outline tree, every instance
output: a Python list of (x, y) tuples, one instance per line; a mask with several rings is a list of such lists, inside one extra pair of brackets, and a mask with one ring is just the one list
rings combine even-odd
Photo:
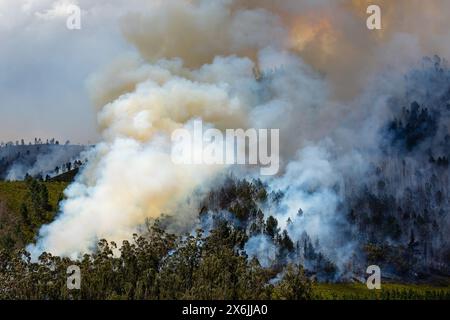
[(290, 237), (289, 236), (287, 231), (285, 230), (284, 230), (280, 239), (280, 245), (282, 249), (288, 252), (293, 252), (294, 250), (294, 244)]
[(277, 235), (279, 231), (278, 227), (278, 223), (277, 219), (272, 216), (269, 216), (266, 223), (266, 233), (272, 238), (274, 238), (276, 234)]
[(297, 265), (289, 264), (286, 269), (282, 279), (275, 287), (271, 298), (283, 300), (307, 300), (311, 299), (313, 294), (312, 287), (312, 282), (306, 276), (303, 268), (301, 265)]
[(34, 216), (34, 224), (39, 225), (43, 223), (43, 222), (47, 222), (47, 218), (46, 213), (52, 209), (49, 201), (49, 197), (48, 190), (46, 186), (43, 182), (39, 182), (39, 181), (28, 176), (26, 181), (28, 188), (28, 196), (30, 199), (33, 210)]
[(28, 209), (25, 203), (22, 203), (20, 210), (21, 218), (22, 216), (22, 221), (27, 225), (31, 225), (31, 221), (29, 215)]

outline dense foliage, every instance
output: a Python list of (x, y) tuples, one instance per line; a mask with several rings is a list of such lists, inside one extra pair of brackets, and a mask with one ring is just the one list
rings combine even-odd
[(39, 228), (44, 224), (52, 220), (58, 208), (58, 204), (63, 198), (63, 191), (68, 183), (52, 182), (43, 182), (29, 177), (26, 181), (16, 182), (0, 182), (0, 249), (11, 251), (22, 248), (33, 240)]
[[(79, 262), (46, 254), (41, 255), (38, 262), (32, 262), (28, 253), (21, 251), (10, 253), (4, 250), (1, 252), (0, 275), (0, 298), (7, 299), (272, 299), (312, 299), (312, 283), (305, 275), (301, 266), (289, 265), (281, 276), (282, 280), (277, 284), (269, 284), (270, 279), (274, 277), (273, 271), (264, 269), (254, 260), (249, 261), (243, 253), (235, 249), (240, 236), (229, 227), (223, 226), (206, 237), (200, 231), (195, 235), (189, 235), (178, 238), (173, 235), (168, 234), (156, 224), (151, 226), (145, 236), (135, 236), (132, 242), (125, 241), (119, 249), (115, 243), (103, 240), (99, 242), (96, 252), (90, 255), (85, 255)], [(66, 284), (66, 269), (73, 264), (80, 265), (82, 278), (81, 290), (68, 290)]]

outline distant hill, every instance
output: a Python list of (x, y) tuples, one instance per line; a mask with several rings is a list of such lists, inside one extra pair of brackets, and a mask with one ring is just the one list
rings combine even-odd
[(28, 175), (35, 177), (54, 177), (71, 170), (81, 165), (84, 161), (81, 157), (82, 152), (87, 149), (87, 146), (81, 145), (38, 144), (31, 145), (9, 145), (0, 147), (0, 180), (23, 180)]
[(74, 169), (56, 176), (49, 179), (48, 182), (66, 182), (71, 183), (75, 178), (79, 171), (79, 167)]

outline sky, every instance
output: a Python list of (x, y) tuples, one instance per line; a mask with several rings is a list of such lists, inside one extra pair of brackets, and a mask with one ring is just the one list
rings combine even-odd
[[(48, 138), (54, 137), (61, 140), (70, 140), (75, 143), (97, 142), (99, 136), (96, 129), (96, 117), (87, 88), (87, 83), (91, 75), (116, 57), (133, 49), (122, 40), (119, 27), (116, 21), (120, 13), (120, 1), (81, 1), (21, 0), (0, 0), (0, 141), (31, 140), (35, 137)], [(70, 14), (67, 10), (71, 4), (78, 4), (82, 9), (80, 30), (69, 30), (66, 25), (66, 21)]]
[[(183, 20), (170, 29), (163, 19), (150, 15), (155, 5), (163, 7), (166, 1), (160, 0), (0, 0), (0, 141), (32, 140), (36, 137), (45, 139), (54, 137), (62, 141), (69, 140), (75, 143), (98, 142), (100, 138), (97, 127), (97, 110), (93, 105), (92, 91), (89, 84), (94, 77), (124, 57), (136, 55), (148, 60), (165, 57), (171, 58), (182, 57), (188, 67), (196, 66), (196, 58), (204, 58), (203, 36), (206, 40), (219, 39), (214, 48), (221, 54), (228, 54), (236, 48), (221, 48), (226, 43), (215, 32), (220, 29), (223, 34), (236, 32), (236, 45), (249, 40), (248, 32), (258, 31), (254, 41), (263, 43), (269, 28), (275, 37), (280, 30), (269, 26), (278, 24), (277, 18), (261, 25), (262, 29), (253, 30), (251, 26), (260, 22), (251, 15), (227, 29), (206, 28), (207, 32), (199, 34), (194, 32), (188, 37), (184, 37), (185, 29), (196, 25), (211, 24), (225, 13), (218, 12), (190, 25)], [(364, 80), (380, 63), (379, 56), (397, 66), (416, 61), (419, 56), (437, 53), (447, 57), (450, 52), (448, 45), (448, 21), (446, 14), (450, 8), (450, 2), (443, 0), (424, 1), (416, 0), (393, 1), (387, 0), (375, 1), (383, 7), (383, 31), (370, 33), (365, 27), (366, 10), (369, 0), (311, 0), (275, 2), (268, 0), (217, 0), (218, 3), (234, 2), (234, 7), (251, 7), (257, 5), (264, 9), (289, 12), (291, 16), (280, 16), (289, 27), (290, 47), (294, 46), (304, 60), (320, 72), (325, 72), (336, 90), (343, 97), (351, 97), (365, 84)], [(81, 7), (81, 30), (68, 30), (66, 24), (71, 4)], [(149, 17), (136, 19), (142, 13), (149, 13)], [(149, 35), (146, 28), (155, 28), (154, 33)], [(301, 13), (302, 19), (294, 18)], [(175, 20), (179, 13), (174, 12)], [(236, 54), (247, 54), (243, 51)]]

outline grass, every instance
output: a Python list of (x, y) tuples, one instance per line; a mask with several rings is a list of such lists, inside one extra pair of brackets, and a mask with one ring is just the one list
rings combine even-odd
[(68, 186), (68, 182), (44, 182), (48, 190), (50, 209), (38, 218), (34, 217), (31, 224), (25, 224), (22, 217), (21, 212), (22, 203), (31, 211), (31, 201), (29, 195), (29, 190), (25, 182), (0, 182), (0, 249), (6, 249), (8, 250), (21, 248), (28, 243), (33, 240), (37, 231), (42, 224), (52, 220), (58, 208), (59, 200), (62, 198), (64, 189)]
[(406, 300), (429, 299), (433, 300), (442, 299), (450, 300), (450, 286), (435, 286), (427, 284), (415, 284), (381, 283), (381, 290), (369, 290), (365, 284), (357, 283), (321, 283), (314, 285), (314, 298), (321, 300)]
[[(26, 198), (28, 191), (28, 189), (25, 182), (21, 181), (15, 182), (6, 182), (0, 181), (0, 201), (4, 201), (11, 212), (19, 214), (20, 208), (22, 204)], [(49, 201), (52, 207), (57, 209), (58, 201), (63, 193), (64, 189), (68, 186), (68, 182), (45, 182), (49, 192)]]

